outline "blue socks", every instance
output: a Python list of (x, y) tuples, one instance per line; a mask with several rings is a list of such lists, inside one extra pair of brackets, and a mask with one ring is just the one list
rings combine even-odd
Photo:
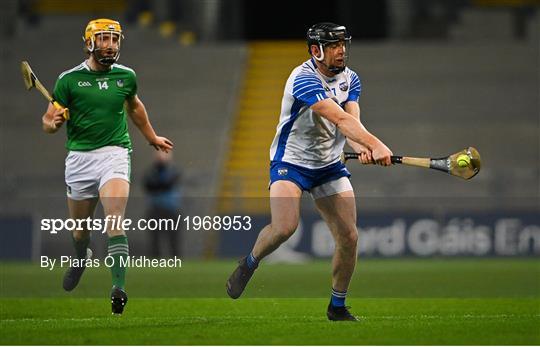
[(255, 270), (258, 266), (259, 262), (259, 260), (258, 260), (254, 257), (252, 253), (250, 253), (247, 257), (246, 259), (248, 268), (251, 270)]
[(332, 288), (331, 303), (332, 306), (337, 307), (344, 307), (345, 305), (345, 301), (347, 293), (346, 291), (344, 292), (340, 292)]

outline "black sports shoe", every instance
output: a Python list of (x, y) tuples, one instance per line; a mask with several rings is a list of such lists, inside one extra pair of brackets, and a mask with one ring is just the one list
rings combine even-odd
[(121, 315), (123, 312), (124, 308), (128, 301), (128, 299), (127, 295), (125, 291), (117, 287), (113, 286), (111, 293), (112, 314)]
[[(69, 291), (73, 290), (77, 286), (84, 271), (87, 266), (83, 260), (82, 266), (74, 267), (69, 267), (66, 271), (63, 280), (63, 286), (64, 290)], [(86, 259), (91, 259), (92, 255), (92, 252), (90, 248), (87, 248), (87, 254)]]
[(254, 273), (255, 269), (250, 269), (247, 264), (247, 256), (239, 260), (239, 265), (231, 275), (228, 280), (226, 284), (227, 293), (232, 299), (236, 299), (240, 297), (244, 290), (248, 282)]
[(329, 320), (334, 321), (358, 321), (358, 318), (357, 318), (351, 314), (348, 310), (349, 307), (343, 306), (345, 307), (336, 307), (329, 304), (328, 307), (327, 312), (327, 316)]

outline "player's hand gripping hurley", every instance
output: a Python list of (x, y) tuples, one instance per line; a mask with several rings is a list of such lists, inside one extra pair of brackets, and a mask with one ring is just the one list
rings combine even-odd
[[(47, 100), (53, 104), (56, 109), (63, 109), (64, 107), (54, 100), (48, 91), (37, 78), (27, 61), (21, 61), (21, 70), (26, 89), (29, 90), (35, 87)], [(69, 110), (66, 108), (64, 112), (64, 116), (65, 120), (69, 120)]]
[[(479, 173), (481, 166), (481, 158), (479, 152), (473, 147), (468, 147), (468, 148), (443, 158), (423, 158), (399, 156), (391, 156), (391, 162), (394, 164), (401, 164), (426, 168), (442, 171), (454, 176), (460, 177), (464, 179), (470, 179)], [(350, 159), (357, 159), (360, 155), (359, 153), (349, 152), (345, 152), (340, 156), (343, 163)]]

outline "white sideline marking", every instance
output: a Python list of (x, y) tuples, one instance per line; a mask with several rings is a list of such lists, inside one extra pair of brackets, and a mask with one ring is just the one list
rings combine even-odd
[[(397, 316), (357, 316), (365, 320), (371, 320), (375, 319), (388, 320), (419, 319), (423, 320), (455, 318), (456, 319), (491, 319), (540, 318), (540, 314), (519, 315), (509, 314), (481, 315), (466, 314), (464, 315), (419, 315)], [(101, 321), (109, 317), (92, 317), (88, 318), (49, 318), (45, 319), (37, 318), (5, 319), (0, 319), (0, 322), (4, 323), (25, 322), (52, 322), (65, 321), (78, 322)], [(182, 321), (205, 321), (217, 319), (259, 319), (272, 320), (271, 317), (261, 316), (212, 316), (210, 317), (186, 317), (182, 318), (166, 317), (166, 319), (170, 319)], [(301, 317), (295, 316), (281, 316), (275, 320), (281, 320), (289, 318), (307, 318), (311, 320), (314, 320), (312, 316), (305, 316)], [(138, 320), (159, 320), (159, 317), (129, 317)]]

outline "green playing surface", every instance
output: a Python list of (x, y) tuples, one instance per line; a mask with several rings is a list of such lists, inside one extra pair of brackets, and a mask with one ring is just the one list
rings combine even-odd
[(296, 265), (276, 264), (262, 264), (242, 298), (233, 301), (226, 296), (224, 284), (235, 265), (232, 261), (208, 262), (185, 260), (180, 269), (129, 269), (127, 280), (129, 302), (123, 317), (111, 317), (109, 300), (110, 274), (106, 267), (87, 269), (77, 289), (71, 293), (62, 292), (61, 282), (64, 269), (47, 270), (40, 268), (38, 264), (0, 263), (1, 294), (0, 299), (1, 344), (245, 344), (379, 344), (440, 344), (445, 345), (480, 344), (501, 345), (540, 344), (540, 261), (536, 259), (396, 259), (392, 260), (360, 260), (349, 293), (348, 304), (361, 321), (357, 323), (327, 321), (325, 315), (330, 289), (330, 261), (319, 261)]

